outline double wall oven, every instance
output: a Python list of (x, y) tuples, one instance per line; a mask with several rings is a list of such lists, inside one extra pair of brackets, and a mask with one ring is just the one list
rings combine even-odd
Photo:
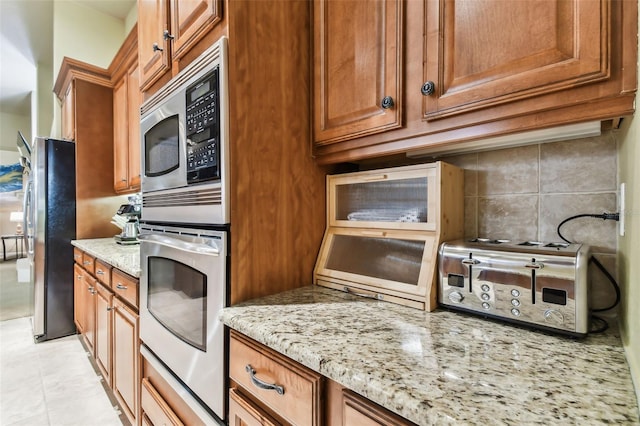
[(226, 370), (224, 326), (219, 319), (221, 309), (228, 304), (229, 270), (228, 238), (229, 226), (228, 180), (227, 53), (227, 40), (223, 37), (143, 104), (141, 108), (142, 206), (139, 240), (141, 257), (140, 296), (140, 332), (142, 356), (162, 374), (173, 388), (206, 424), (221, 423), (225, 417), (225, 394)]

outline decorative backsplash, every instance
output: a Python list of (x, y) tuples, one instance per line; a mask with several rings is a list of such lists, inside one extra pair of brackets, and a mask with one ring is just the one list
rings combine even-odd
[[(443, 157), (440, 159), (465, 169), (465, 238), (484, 237), (524, 240), (561, 241), (556, 232), (557, 225), (567, 217), (583, 213), (617, 212), (618, 173), (616, 136), (614, 132), (608, 131), (596, 137)], [(570, 240), (590, 245), (592, 252), (615, 278), (616, 274), (617, 248), (617, 221), (582, 218), (565, 224), (562, 228), (563, 235)], [(595, 307), (606, 305), (614, 299), (614, 293), (608, 281), (596, 267), (590, 264), (591, 299)]]

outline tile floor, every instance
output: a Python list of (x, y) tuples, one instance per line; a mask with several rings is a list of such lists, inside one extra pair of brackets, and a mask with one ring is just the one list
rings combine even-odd
[[(129, 423), (120, 419), (118, 407), (109, 398), (103, 387), (100, 376), (96, 373), (77, 335), (71, 336), (35, 344), (31, 334), (31, 318), (27, 316), (0, 321), (0, 425), (5, 426), (25, 425), (30, 426), (118, 426)], [(0, 287), (11, 283), (11, 273), (1, 273)], [(0, 311), (6, 311), (13, 308), (8, 303), (0, 304)], [(1, 299), (5, 299), (5, 293), (0, 292)]]

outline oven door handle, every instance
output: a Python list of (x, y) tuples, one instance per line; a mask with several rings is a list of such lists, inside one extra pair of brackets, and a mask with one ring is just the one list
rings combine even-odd
[(149, 234), (141, 234), (137, 236), (139, 240), (172, 248), (196, 254), (200, 254), (218, 256), (220, 252), (218, 249), (205, 244), (190, 243), (174, 238), (164, 236)]

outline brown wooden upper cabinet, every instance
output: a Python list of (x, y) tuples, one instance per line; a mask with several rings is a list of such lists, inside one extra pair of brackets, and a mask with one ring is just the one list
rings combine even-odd
[(315, 33), (314, 38), (314, 85), (315, 108), (314, 134), (316, 143), (323, 144), (381, 132), (401, 126), (402, 98), (401, 87), (402, 65), (402, 0), (390, 0), (369, 2), (357, 1), (315, 1), (314, 6)]
[[(368, 2), (333, 0), (314, 0), (314, 147), (319, 163), (334, 163), (421, 150), (455, 149), (457, 143), (523, 131), (589, 121), (611, 120), (633, 113), (637, 78), (637, 0), (552, 0), (530, 1), (476, 0), (431, 0)], [(387, 95), (393, 98), (393, 105), (385, 110), (381, 102)], [(383, 117), (396, 114), (395, 118), (384, 121)]]
[(186, 54), (191, 47), (207, 34), (221, 19), (221, 0), (194, 0), (190, 1), (168, 0), (138, 0), (138, 25), (140, 80), (140, 87), (144, 91), (170, 70), (172, 61), (178, 60)]
[(139, 79), (138, 54), (138, 29), (134, 27), (115, 56), (109, 69), (113, 86), (113, 104), (114, 130), (113, 134), (114, 158), (114, 189), (116, 193), (134, 192), (140, 190), (140, 106), (142, 102), (142, 94), (140, 90)]

